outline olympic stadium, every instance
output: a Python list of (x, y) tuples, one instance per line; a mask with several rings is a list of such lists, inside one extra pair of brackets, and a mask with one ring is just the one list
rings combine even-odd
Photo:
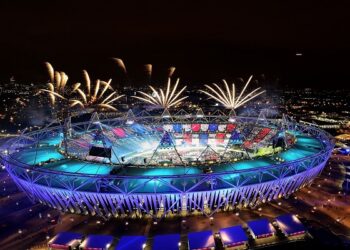
[(280, 118), (270, 119), (262, 116), (256, 117), (242, 117), (217, 111), (207, 115), (201, 110), (192, 114), (181, 110), (176, 113), (150, 114), (144, 111), (135, 115), (132, 110), (116, 118), (107, 118), (102, 114), (94, 113), (89, 120), (81, 122), (54, 123), (38, 131), (26, 132), (8, 141), (1, 149), (1, 161), (16, 184), (32, 201), (41, 203), (64, 212), (100, 216), (105, 218), (116, 217), (168, 217), (178, 215), (184, 216), (198, 213), (210, 216), (217, 211), (229, 211), (237, 207), (255, 207), (260, 204), (289, 195), (306, 185), (310, 184), (321, 172), (330, 156), (334, 145), (331, 136), (324, 131), (314, 126), (301, 124), (286, 116)]

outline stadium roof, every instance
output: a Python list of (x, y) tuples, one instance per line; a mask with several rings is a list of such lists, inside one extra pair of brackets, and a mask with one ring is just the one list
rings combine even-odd
[(199, 249), (203, 249), (213, 247), (215, 247), (215, 243), (212, 231), (203, 231), (199, 232), (188, 233), (189, 248), (190, 250)]
[(275, 230), (271, 223), (267, 220), (269, 219), (263, 218), (265, 219), (261, 219), (253, 221), (247, 222), (248, 226), (254, 235), (254, 236), (258, 238), (260, 237), (264, 237), (268, 235), (271, 235), (275, 233)]
[(180, 241), (180, 234), (169, 234), (167, 235), (158, 235), (154, 237), (153, 246), (152, 250), (165, 250), (163, 249), (170, 250), (178, 250), (179, 248), (178, 244)]
[(220, 229), (220, 231), (219, 231), (222, 242), (224, 246), (233, 245), (235, 245), (241, 243), (243, 244), (244, 242), (248, 241), (248, 238), (246, 234), (241, 225), (236, 226)]
[(108, 249), (108, 247), (112, 244), (113, 240), (113, 236), (107, 235), (88, 235), (82, 243), (80, 247), (80, 248), (85, 249), (92, 249), (96, 250), (101, 249)]
[(297, 234), (300, 233), (304, 233), (306, 230), (304, 226), (296, 216), (292, 214), (286, 214), (284, 215), (278, 216), (276, 219), (276, 221), (281, 230), (287, 235)]
[(58, 247), (58, 246), (62, 247), (66, 246), (68, 248), (73, 241), (78, 240), (82, 240), (82, 235), (78, 233), (66, 232), (61, 232), (59, 233), (49, 241), (49, 246), (54, 246)]
[(143, 248), (143, 243), (144, 245), (147, 239), (145, 236), (124, 236), (119, 240), (118, 244), (115, 249), (118, 250), (142, 250)]

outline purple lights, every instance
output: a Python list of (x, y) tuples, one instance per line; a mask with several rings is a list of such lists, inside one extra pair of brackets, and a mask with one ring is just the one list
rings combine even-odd
[[(258, 160), (251, 160), (256, 162), (257, 166), (253, 168), (244, 167), (251, 161), (242, 161), (237, 164), (228, 162), (217, 162), (210, 166), (214, 172), (206, 173), (197, 170), (199, 166), (163, 167), (148, 166), (144, 167), (125, 167), (113, 174), (101, 172), (101, 174), (96, 172), (105, 169), (112, 169), (114, 165), (103, 163), (93, 165), (85, 170), (78, 159), (62, 159), (33, 166), (19, 161), (17, 155), (26, 152), (23, 148), (29, 148), (50, 135), (60, 131), (60, 126), (50, 128), (32, 133), (23, 137), (16, 138), (7, 144), (7, 154), (1, 153), (1, 160), (17, 185), (27, 194), (29, 198), (65, 212), (96, 215), (106, 218), (123, 216), (128, 215), (140, 217), (146, 215), (157, 217), (164, 217), (174, 215), (185, 215), (194, 211), (199, 211), (204, 214), (210, 216), (218, 211), (230, 210), (237, 206), (245, 206), (254, 207), (265, 202), (282, 197), (287, 197), (300, 188), (308, 184), (319, 175), (326, 163), (333, 148), (333, 144), (328, 134), (318, 128), (297, 124), (293, 124), (294, 133), (306, 134), (320, 142), (325, 141), (315, 153), (296, 159), (274, 162), (260, 166)], [(102, 125), (114, 128), (112, 131), (120, 137), (125, 131), (125, 119), (100, 119)], [(143, 132), (144, 128), (138, 124), (152, 124), (156, 128), (170, 124), (157, 121), (158, 117), (141, 117), (135, 120), (136, 127), (138, 132), (150, 135), (149, 131)], [(232, 134), (237, 125), (226, 126), (228, 118), (223, 116), (221, 121), (217, 121), (215, 131), (223, 124), (231, 130), (227, 133)], [(89, 123), (72, 124), (72, 130), (86, 133)], [(181, 121), (182, 117), (178, 117), (174, 123), (176, 127), (175, 132), (179, 132), (180, 124), (191, 124), (186, 116), (186, 122)], [(184, 141), (189, 141), (195, 134), (182, 130)], [(244, 118), (236, 117), (239, 123), (253, 122), (252, 118)], [(215, 140), (228, 140), (223, 131)], [(202, 132), (198, 132), (201, 141), (206, 141), (208, 137), (200, 136)], [(209, 130), (214, 129), (213, 123), (209, 123)], [(197, 129), (197, 123), (193, 123), (190, 127)], [(167, 141), (172, 139), (166, 131)], [(53, 164), (58, 167), (52, 168)]]

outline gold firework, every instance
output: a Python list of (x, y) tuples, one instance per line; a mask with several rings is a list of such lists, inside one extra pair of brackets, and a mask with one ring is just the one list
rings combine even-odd
[(127, 73), (126, 67), (122, 59), (118, 58), (112, 58), (117, 64), (120, 69), (122, 70), (124, 74), (128, 74)]
[(262, 88), (257, 88), (245, 95), (244, 96), (245, 91), (249, 84), (253, 76), (250, 76), (250, 77), (243, 88), (237, 98), (236, 95), (236, 90), (235, 85), (236, 84), (232, 83), (232, 87), (231, 89), (225, 80), (223, 80), (225, 88), (225, 89), (222, 88), (215, 83), (213, 83), (214, 88), (208, 85), (204, 85), (208, 88), (208, 91), (200, 90), (200, 92), (204, 93), (210, 97), (211, 98), (217, 101), (226, 107), (226, 108), (234, 110), (260, 95), (266, 91), (262, 90), (264, 91), (258, 91)]
[(152, 68), (153, 68), (152, 64), (145, 64), (144, 66), (144, 70), (148, 77), (151, 78), (152, 74)]
[[(107, 82), (99, 80), (100, 79), (96, 80), (94, 85), (92, 86), (92, 82), (87, 71), (84, 69), (83, 73), (85, 81), (86, 89), (85, 91), (81, 89), (81, 84), (77, 83), (73, 89), (73, 93), (74, 92), (78, 94), (78, 98), (73, 99), (69, 102), (71, 102), (70, 107), (74, 107), (74, 106), (78, 105), (84, 108), (93, 108), (98, 109), (111, 110), (115, 111), (118, 110), (111, 105), (111, 104), (125, 95), (118, 95), (116, 91), (112, 88), (111, 83), (111, 79)], [(112, 92), (106, 97), (105, 96), (108, 90)]]
[(172, 66), (168, 68), (168, 77), (171, 78), (174, 73), (176, 69), (174, 66)]
[(166, 91), (160, 88), (158, 92), (154, 87), (150, 86), (149, 87), (152, 91), (151, 95), (141, 91), (137, 91), (143, 96), (141, 97), (137, 96), (133, 96), (133, 97), (145, 102), (155, 105), (159, 105), (165, 109), (167, 109), (177, 104), (178, 104), (185, 99), (189, 97), (188, 96), (180, 97), (180, 96), (187, 86), (184, 86), (181, 90), (177, 91), (177, 89), (179, 82), (179, 77), (177, 80), (174, 87), (172, 88), (171, 84), (171, 80), (169, 77), (168, 79)]
[(68, 77), (64, 72), (54, 71), (54, 69), (50, 63), (46, 62), (45, 64), (50, 78), (50, 82), (47, 84), (48, 88), (46, 89), (40, 89), (40, 92), (45, 92), (49, 94), (51, 104), (54, 105), (56, 104), (56, 97), (65, 100), (67, 99), (66, 95), (67, 95), (66, 89), (66, 85), (68, 81)]

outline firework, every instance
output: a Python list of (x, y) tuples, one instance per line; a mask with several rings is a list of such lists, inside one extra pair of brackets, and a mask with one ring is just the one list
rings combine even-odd
[(127, 71), (124, 63), (122, 59), (118, 58), (112, 58), (122, 70), (124, 74), (127, 74)]
[(145, 72), (150, 79), (152, 75), (152, 64), (147, 64), (143, 66), (145, 67), (144, 68)]
[(85, 81), (88, 94), (89, 95), (90, 95), (91, 89), (91, 82), (88, 72), (85, 70), (83, 70), (83, 73)]
[[(86, 90), (84, 91), (81, 87), (81, 83), (76, 83), (73, 88), (73, 92), (78, 94), (78, 98), (73, 98), (70, 102), (70, 107), (79, 106), (83, 108), (88, 108), (103, 109), (112, 110), (116, 111), (117, 109), (112, 106), (111, 104), (125, 95), (118, 95), (116, 91), (111, 87), (111, 78), (107, 83), (106, 81), (96, 80), (94, 85), (91, 84), (92, 82), (87, 71), (84, 69), (83, 73), (85, 81)], [(108, 90), (113, 91), (105, 99), (104, 96)]]
[(54, 80), (54, 70), (52, 66), (49, 62), (46, 62), (45, 64), (50, 77), (50, 81), (53, 82)]
[(208, 89), (209, 91), (200, 90), (200, 92), (204, 93), (210, 97), (211, 98), (217, 101), (223, 105), (227, 108), (233, 110), (243, 105), (247, 102), (251, 100), (265, 92), (266, 91), (258, 91), (262, 88), (259, 87), (245, 95), (244, 94), (253, 76), (250, 76), (250, 77), (243, 88), (237, 98), (236, 95), (236, 90), (235, 85), (236, 84), (232, 83), (232, 88), (231, 90), (229, 86), (225, 80), (223, 80), (225, 88), (224, 89), (219, 86), (215, 83), (214, 82), (214, 87), (208, 86), (210, 85), (205, 85)]
[(68, 76), (63, 72), (55, 71), (53, 67), (50, 63), (46, 62), (45, 64), (50, 78), (50, 82), (47, 84), (48, 88), (49, 89), (40, 89), (40, 92), (44, 92), (49, 94), (51, 105), (55, 105), (56, 103), (56, 97), (63, 100), (67, 100), (67, 95), (69, 94), (66, 90), (66, 85), (68, 81)]
[(154, 105), (158, 105), (165, 109), (169, 108), (179, 103), (188, 97), (189, 96), (181, 97), (180, 96), (187, 86), (184, 86), (181, 90), (177, 91), (177, 88), (179, 83), (179, 79), (177, 79), (177, 80), (174, 87), (172, 88), (171, 84), (171, 80), (172, 79), (168, 78), (167, 87), (165, 91), (160, 88), (158, 92), (153, 86), (149, 86), (153, 93), (149, 94), (145, 93), (141, 91), (137, 91), (143, 96), (141, 97), (137, 96), (133, 96), (133, 97), (143, 101)]
[[(110, 104), (124, 96), (122, 95), (118, 95), (116, 91), (112, 88), (111, 83), (111, 78), (107, 83), (106, 81), (96, 80), (95, 84), (93, 84), (87, 71), (83, 69), (83, 74), (85, 82), (85, 90), (82, 89), (81, 83), (77, 83), (73, 84), (71, 88), (66, 88), (68, 80), (68, 76), (63, 72), (55, 71), (50, 63), (45, 63), (50, 77), (50, 81), (47, 89), (41, 89), (40, 92), (48, 93), (52, 105), (55, 105), (58, 98), (67, 102), (71, 108), (77, 106), (84, 108), (91, 108), (113, 110), (117, 110)], [(106, 99), (104, 96), (108, 91), (112, 91)], [(78, 97), (73, 97), (74, 94)]]
[(169, 67), (168, 70), (168, 77), (171, 78), (174, 73), (176, 69), (176, 68), (172, 66), (173, 67)]

